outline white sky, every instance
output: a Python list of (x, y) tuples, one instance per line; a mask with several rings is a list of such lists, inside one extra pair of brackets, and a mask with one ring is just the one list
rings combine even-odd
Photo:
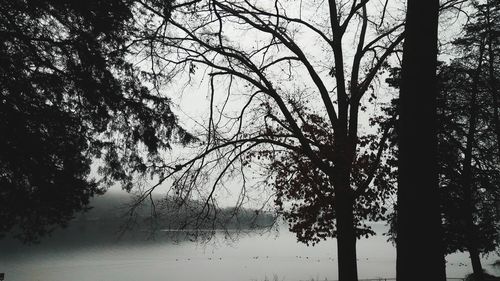
[[(187, 84), (188, 75), (179, 75), (172, 84), (166, 85), (162, 88), (171, 98), (173, 102), (173, 108), (183, 126), (191, 132), (202, 132), (207, 123), (209, 112), (210, 96), (207, 72), (200, 66), (195, 74), (190, 77), (191, 83)], [(326, 45), (310, 32), (301, 31), (297, 41), (305, 51), (317, 70), (322, 72), (323, 79), (330, 90), (335, 86), (333, 78), (327, 76), (327, 71), (321, 69), (333, 64), (333, 59), (329, 59), (324, 50)], [(360, 114), (359, 128), (361, 133), (369, 131), (368, 118), (373, 114), (377, 115), (380, 111), (379, 105), (383, 104), (390, 100), (396, 93), (383, 82), (387, 76), (381, 74), (379, 82), (375, 84), (378, 98), (374, 104), (368, 104), (368, 112)], [(327, 19), (324, 3), (319, 9), (312, 7), (306, 7), (306, 1), (282, 1), (282, 6), (286, 9), (288, 16), (300, 16), (304, 19), (309, 17), (312, 22), (324, 24)], [(234, 40), (235, 44), (245, 47), (251, 46), (263, 38), (251, 31), (243, 31), (228, 27), (226, 35)], [(356, 41), (352, 40), (358, 35), (357, 20), (350, 27), (350, 32), (345, 35), (344, 44), (346, 73), (349, 73), (350, 65)], [(219, 193), (220, 203), (225, 206), (233, 205), (239, 194), (240, 188), (237, 182), (227, 185), (226, 189), (222, 188)], [(460, 18), (454, 22), (447, 21), (443, 23), (439, 35), (447, 41), (455, 35), (460, 29), (460, 23), (464, 21)], [(230, 97), (228, 109), (238, 111), (246, 100), (245, 88), (237, 87), (241, 92)], [(283, 81), (301, 87), (315, 89), (309, 77), (304, 71), (299, 69), (295, 81)], [(391, 0), (386, 18), (401, 16), (404, 12), (404, 1), (398, 0)], [(219, 103), (218, 108), (222, 108), (220, 103), (225, 99), (223, 93), (225, 93), (224, 84), (216, 85), (219, 95), (215, 103)], [(370, 15), (383, 6), (383, 0), (372, 0), (373, 6), (369, 7), (368, 13)], [(187, 150), (175, 145), (170, 157), (174, 158), (185, 154)], [(315, 107), (318, 112), (325, 112), (320, 102)], [(163, 193), (168, 187), (168, 182), (157, 191)], [(258, 194), (262, 194), (266, 190), (257, 190)], [(320, 1), (308, 1), (314, 4), (320, 3)], [(302, 5), (302, 11), (300, 14), (298, 7)], [(396, 63), (398, 59), (394, 58), (390, 61)], [(114, 187), (110, 190), (116, 190), (120, 188)], [(318, 93), (316, 99), (320, 100)], [(299, 75), (301, 70), (304, 75)], [(331, 98), (335, 99), (333, 93)]]

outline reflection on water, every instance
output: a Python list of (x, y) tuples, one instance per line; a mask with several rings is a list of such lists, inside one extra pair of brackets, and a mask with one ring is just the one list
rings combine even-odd
[[(190, 241), (178, 233), (170, 232), (159, 232), (155, 240), (145, 240), (145, 234), (141, 232), (129, 233), (119, 240), (108, 231), (102, 231), (107, 226), (103, 225), (97, 228), (73, 227), (56, 233), (50, 238), (37, 245), (25, 246), (13, 241), (0, 241), (0, 272), (6, 272), (6, 281), (87, 281), (140, 280), (151, 281), (162, 280), (191, 281), (259, 280), (272, 279), (284, 280), (337, 279), (336, 248), (335, 240), (325, 241), (314, 247), (309, 247), (296, 243), (295, 237), (285, 230), (260, 235), (255, 233), (227, 233), (223, 231), (217, 232), (211, 241), (201, 244)], [(360, 240), (358, 244), (359, 272), (360, 278), (387, 277), (395, 277), (395, 249), (386, 242), (386, 237), (379, 235), (371, 238)], [(449, 277), (462, 277), (471, 270), (466, 254), (456, 254), (448, 257), (447, 271)], [(500, 274), (499, 270), (489, 265), (498, 257), (491, 257), (484, 261), (486, 269), (495, 274)], [(385, 231), (384, 225), (375, 225), (375, 231), (380, 234)], [(236, 238), (228, 240), (224, 238)]]

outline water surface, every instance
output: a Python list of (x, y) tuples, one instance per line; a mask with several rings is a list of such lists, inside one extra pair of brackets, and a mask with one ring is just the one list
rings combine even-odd
[[(61, 231), (38, 245), (26, 246), (10, 241), (0, 241), (0, 272), (6, 272), (6, 281), (134, 281), (138, 280), (151, 281), (169, 280), (187, 281), (282, 280), (311, 280), (311, 278), (322, 280), (336, 280), (337, 273), (336, 240), (322, 242), (313, 247), (297, 243), (294, 235), (283, 229), (279, 232), (238, 234), (232, 233), (233, 240), (226, 240), (223, 232), (219, 233), (208, 243), (200, 243), (179, 239), (173, 240), (160, 234), (155, 240), (146, 240), (140, 235), (131, 235), (121, 240), (77, 227)], [(385, 232), (384, 225), (373, 225), (379, 235), (358, 241), (358, 265), (360, 278), (395, 277), (395, 249), (381, 233)], [(462, 277), (472, 270), (466, 254), (453, 254), (447, 257), (447, 277)], [(500, 269), (489, 265), (499, 257), (491, 256), (483, 261), (485, 268), (490, 272), (500, 276)], [(423, 270), (416, 265), (414, 270)]]

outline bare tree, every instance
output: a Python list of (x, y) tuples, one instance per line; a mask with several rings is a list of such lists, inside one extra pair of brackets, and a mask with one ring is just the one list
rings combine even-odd
[[(363, 114), (367, 107), (375, 107), (373, 101), (377, 95), (374, 85), (392, 53), (396, 52), (403, 38), (399, 9), (388, 1), (355, 0), (351, 1), (276, 1), (272, 2), (203, 0), (167, 2), (141, 0), (139, 10), (144, 36), (136, 41), (142, 48), (137, 51), (148, 63), (151, 75), (178, 81), (205, 83), (208, 89), (207, 121), (202, 124), (201, 146), (192, 148), (193, 153), (156, 167), (163, 173), (156, 185), (146, 190), (141, 199), (147, 198), (156, 187), (170, 179), (177, 200), (188, 205), (192, 198), (203, 203), (192, 224), (199, 227), (205, 219), (213, 219), (218, 213), (217, 191), (230, 183), (242, 184), (237, 206), (248, 203), (250, 187), (273, 191), (265, 202), (276, 202), (300, 240), (316, 242), (327, 237), (337, 237), (338, 249), (339, 280), (357, 280), (356, 237), (373, 233), (362, 221), (383, 217), (384, 200), (391, 195), (390, 168), (378, 169), (389, 161), (383, 155), (394, 118), (368, 132), (359, 130), (360, 117), (377, 123), (380, 117), (372, 113)], [(251, 180), (252, 173), (263, 173), (262, 180)], [(373, 134), (378, 129), (380, 136)]]

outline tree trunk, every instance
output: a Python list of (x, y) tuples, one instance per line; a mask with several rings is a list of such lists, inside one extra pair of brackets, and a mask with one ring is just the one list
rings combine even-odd
[[(476, 227), (473, 221), (473, 207), (471, 190), (471, 186), (469, 185), (463, 187), (465, 192), (464, 205), (464, 209), (466, 213), (465, 218), (467, 230), (466, 231), (467, 248), (469, 252), (475, 281), (483, 281), (484, 279), (483, 270), (480, 259), (479, 252), (477, 245)], [(464, 174), (467, 174), (467, 171), (464, 171)]]
[(353, 204), (352, 193), (349, 192), (349, 185), (344, 188), (338, 188), (339, 192), (336, 192), (335, 203), (337, 234), (338, 259), (339, 281), (358, 281), (357, 270), (356, 245), (356, 237), (354, 227), (354, 223)]
[(473, 248), (469, 248), (470, 257), (473, 269), (474, 279), (476, 281), (483, 281), (484, 279), (483, 271), (480, 259), (479, 253), (477, 249), (478, 248), (471, 247)]
[(483, 281), (483, 270), (481, 266), (478, 249), (476, 241), (477, 240), (476, 229), (473, 218), (475, 211), (474, 205), (473, 186), (472, 160), (473, 150), (477, 128), (478, 108), (477, 100), (478, 94), (479, 80), (483, 58), (484, 48), (483, 42), (481, 42), (479, 53), (478, 64), (474, 74), (471, 95), (469, 117), (469, 126), (466, 138), (466, 145), (464, 158), (462, 167), (462, 178), (461, 180), (463, 192), (463, 211), (465, 212), (463, 217), (466, 223), (466, 238), (469, 251), (475, 279), (477, 281)]
[[(477, 245), (477, 234), (475, 225), (473, 219), (473, 212), (474, 212), (472, 195), (471, 188), (471, 176), (470, 163), (469, 161), (468, 166), (464, 167), (463, 176), (464, 174), (464, 184), (469, 184), (463, 186), (464, 192), (464, 205), (466, 228), (466, 237), (467, 247), (469, 252), (474, 275), (474, 281), (484, 281), (483, 269), (480, 261), (479, 252)], [(465, 159), (469, 158), (467, 155)], [(464, 165), (468, 165), (465, 162)]]
[(402, 79), (399, 110), (400, 117), (398, 130), (399, 142), (399, 150), (397, 228), (397, 256), (396, 269), (397, 281), (446, 280), (439, 202), (437, 167), (436, 98), (437, 94), (436, 74), (437, 56), (437, 34), (439, 1), (408, 0), (402, 71)]

